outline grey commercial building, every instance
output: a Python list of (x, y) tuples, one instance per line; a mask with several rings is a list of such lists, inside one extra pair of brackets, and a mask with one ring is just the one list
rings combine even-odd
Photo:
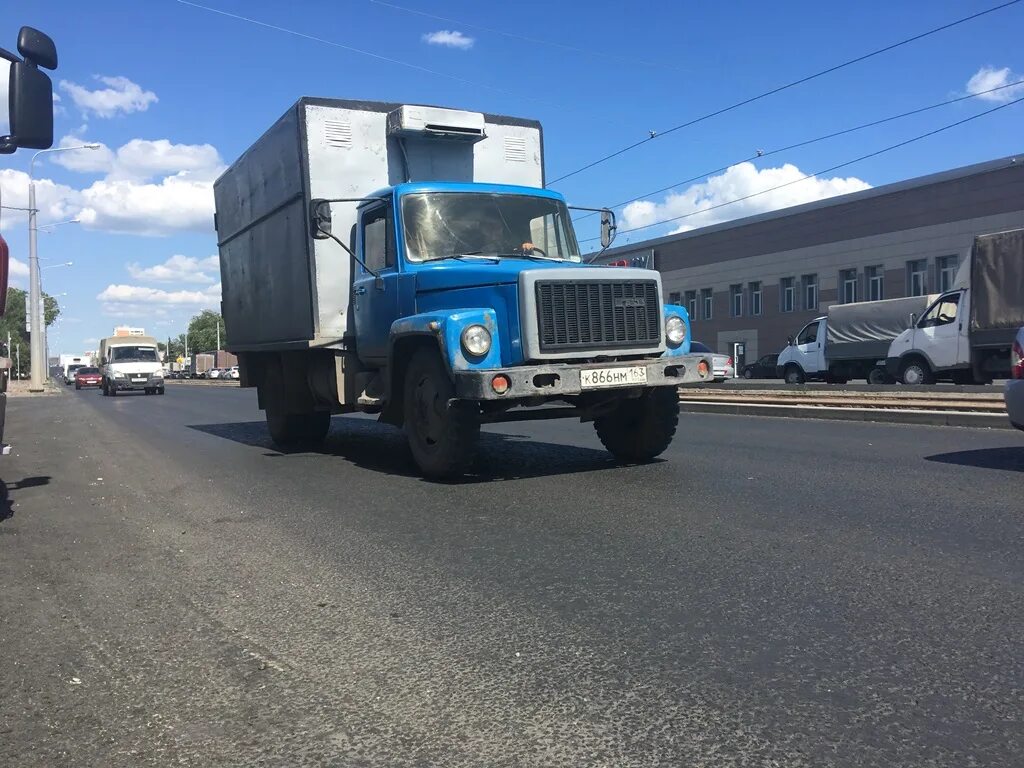
[(1024, 155), (1000, 159), (613, 249), (603, 253), (598, 262), (624, 261), (652, 265), (661, 272), (666, 300), (686, 305), (692, 318), (693, 337), (720, 352), (732, 353), (733, 342), (745, 342), (747, 362), (782, 349), (788, 338), (832, 303), (862, 301), (941, 292), (951, 285), (957, 269), (976, 235), (1024, 227)]

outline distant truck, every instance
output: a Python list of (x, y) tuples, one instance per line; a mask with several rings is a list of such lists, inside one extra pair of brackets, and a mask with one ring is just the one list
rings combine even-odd
[(1017, 330), (1024, 325), (1024, 228), (977, 237), (957, 273), (952, 290), (940, 295), (926, 308), (911, 319), (910, 327), (893, 341), (887, 354), (886, 365), (890, 375), (905, 384), (929, 384), (943, 378), (958, 383), (991, 383), (993, 379), (1010, 377), (1011, 349)]
[(146, 394), (164, 394), (165, 390), (163, 367), (157, 341), (153, 337), (139, 336), (112, 336), (101, 340), (99, 350), (99, 365), (102, 378), (101, 389), (104, 396), (116, 396), (119, 392), (130, 391), (142, 391)]
[[(584, 265), (564, 197), (545, 187), (541, 125), (535, 121), (444, 108), (303, 97), (214, 183), (226, 348), (238, 355), (242, 386), (256, 387), (272, 439), (280, 445), (320, 442), (328, 432), (331, 413), (376, 412), (382, 421), (404, 428), (414, 460), (425, 477), (448, 477), (465, 472), (474, 458), (481, 423), (571, 416), (592, 422), (604, 446), (622, 461), (647, 461), (668, 448), (678, 421), (677, 386), (711, 378), (710, 356), (689, 355), (690, 323), (684, 307), (663, 304), (659, 272)], [(615, 217), (605, 209), (601, 212), (602, 246), (609, 245)]]
[(830, 305), (826, 315), (816, 318), (802, 328), (778, 356), (777, 374), (789, 384), (798, 384), (810, 379), (842, 384), (852, 379), (864, 378), (870, 384), (894, 383), (894, 379), (886, 371), (886, 358), (892, 341), (906, 330), (910, 313), (922, 313), (934, 297), (920, 296), (877, 301)]
[(90, 356), (82, 354), (61, 354), (59, 357), (59, 366), (62, 374), (66, 380), (73, 378), (73, 366), (78, 367), (84, 367), (92, 365), (92, 360)]

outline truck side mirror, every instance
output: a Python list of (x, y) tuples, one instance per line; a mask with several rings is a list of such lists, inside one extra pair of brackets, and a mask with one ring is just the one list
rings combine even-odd
[(24, 58), (24, 62), (10, 52), (0, 49), (0, 57), (11, 62), (8, 101), (10, 136), (0, 137), (0, 153), (11, 153), (20, 148), (48, 149), (53, 143), (53, 93), (51, 80), (40, 68), (55, 69), (57, 65), (57, 53), (53, 40), (43, 33), (31, 27), (22, 27), (18, 39), (18, 49)]
[(794, 344), (794, 337), (791, 335), (787, 337), (787, 345), (789, 346), (793, 346)]
[(330, 204), (327, 200), (315, 199), (310, 201), (310, 226), (313, 239), (328, 239), (332, 230), (332, 216)]
[(601, 242), (602, 248), (608, 248), (614, 240), (617, 229), (616, 220), (614, 212), (608, 209), (602, 209), (600, 213), (601, 217)]
[(908, 328), (913, 328), (917, 324), (918, 318), (917, 313), (912, 312), (909, 316), (909, 324)]

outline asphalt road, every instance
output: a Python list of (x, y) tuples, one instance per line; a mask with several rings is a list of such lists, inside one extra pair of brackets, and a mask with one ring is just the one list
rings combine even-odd
[(685, 414), (677, 440), (662, 461), (635, 467), (614, 467), (587, 425), (564, 422), (501, 425), (487, 430), (476, 475), (458, 484), (431, 484), (416, 477), (400, 434), (367, 419), (336, 418), (323, 453), (282, 453), (272, 448), (251, 390), (168, 384), (166, 396), (103, 398), (94, 391), (10, 402), (6, 432), (15, 454), (0, 461), (7, 497), (0, 512), (0, 766), (276, 765), (408, 766), (1012, 766), (1024, 753), (1024, 435), (1015, 432)]

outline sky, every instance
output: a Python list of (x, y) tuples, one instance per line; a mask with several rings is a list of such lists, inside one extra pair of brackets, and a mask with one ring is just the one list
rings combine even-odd
[[(0, 26), (0, 47), (13, 49), (20, 24), (34, 25), (56, 40), (61, 65), (54, 73), (56, 147), (98, 141), (102, 148), (45, 154), (35, 163), (44, 290), (58, 297), (63, 315), (50, 334), (50, 353), (89, 351), (118, 324), (140, 326), (159, 338), (182, 333), (190, 317), (205, 307), (219, 309), (220, 283), (211, 189), (213, 180), (301, 95), (431, 104), (538, 119), (543, 123), (547, 179), (554, 180), (651, 135), (912, 36), (999, 4), (1001, 0), (866, 0), (856, 3), (650, 0), (636, 5), (600, 0), (519, 0), (515, 3), (402, 0), (200, 0), (97, 0), (93, 3), (11, 0)], [(1024, 3), (1019, 3), (647, 142), (595, 167), (551, 184), (575, 206), (617, 206), (622, 244), (1024, 152), (1024, 102), (905, 146), (827, 173), (820, 172), (1022, 97), (1024, 86), (1015, 86), (792, 150), (777, 149), (901, 113), (1024, 80)], [(4, 210), (0, 224), (12, 252), (12, 286), (27, 286), (27, 225), (23, 212)], [(25, 207), (30, 149), (0, 157), (2, 204)], [(6, 77), (0, 72), (0, 133), (6, 130)], [(580, 240), (596, 236), (593, 217), (580, 224)], [(72, 218), (80, 223), (45, 227)]]

